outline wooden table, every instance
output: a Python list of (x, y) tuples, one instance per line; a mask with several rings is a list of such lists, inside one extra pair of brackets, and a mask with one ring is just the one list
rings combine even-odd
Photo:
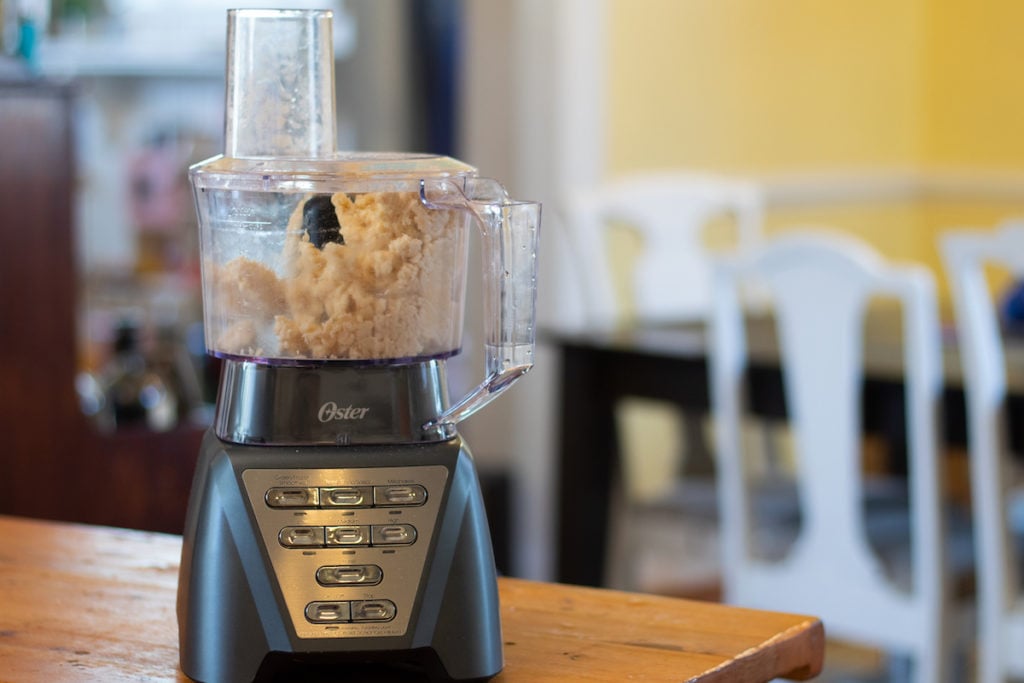
[[(625, 397), (640, 397), (669, 402), (691, 416), (709, 413), (706, 327), (701, 322), (684, 325), (573, 332), (545, 331), (542, 339), (558, 351), (560, 358), (559, 454), (555, 472), (558, 481), (557, 580), (564, 583), (603, 586), (611, 489), (619, 468), (618, 437), (615, 424), (615, 405)], [(893, 474), (905, 472), (905, 412), (902, 377), (902, 344), (898, 311), (883, 309), (868, 314), (865, 336), (865, 379), (862, 396), (862, 416), (864, 432), (876, 435), (888, 446)], [(761, 418), (785, 421), (787, 414), (773, 321), (766, 317), (748, 320), (749, 365), (747, 395), (750, 411)], [(958, 354), (952, 330), (944, 332), (944, 443), (962, 446), (966, 444), (965, 410)], [(1020, 336), (1006, 339), (1011, 392), (1008, 411), (1022, 415), (1024, 410), (1024, 340)], [(1024, 421), (1013, 421), (1009, 426), (1011, 443), (1024, 453)]]
[[(170, 535), (0, 516), (0, 683), (53, 682), (188, 681), (179, 669), (175, 600), (181, 539)], [(824, 650), (823, 626), (816, 618), (741, 609), (717, 604), (502, 578), (499, 582), (506, 664), (495, 683), (590, 681), (765, 681), (781, 676), (806, 680), (820, 673)]]

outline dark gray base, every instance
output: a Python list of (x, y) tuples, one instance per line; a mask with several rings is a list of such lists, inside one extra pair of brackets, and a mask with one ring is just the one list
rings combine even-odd
[[(331, 448), (264, 448), (226, 444), (208, 433), (198, 463), (186, 522), (178, 596), (178, 616), (181, 668), (185, 674), (203, 683), (247, 683), (251, 681), (295, 680), (298, 675), (316, 680), (366, 680), (372, 670), (375, 680), (413, 680), (450, 681), (483, 681), (500, 672), (503, 663), (497, 587), (486, 517), (471, 456), (459, 437), (435, 444)], [(450, 469), (444, 497), (406, 635), (399, 637), (372, 637), (305, 640), (296, 637), (242, 488), (241, 473), (250, 468), (318, 468), (411, 467), (438, 464)]]

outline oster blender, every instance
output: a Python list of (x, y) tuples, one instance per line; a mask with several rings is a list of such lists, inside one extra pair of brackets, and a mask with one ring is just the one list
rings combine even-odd
[[(225, 153), (190, 169), (200, 225), (205, 331), (208, 351), (224, 360), (214, 422), (202, 446), (186, 521), (178, 599), (181, 665), (185, 675), (209, 683), (291, 678), (301, 669), (336, 675), (387, 665), (416, 667), (435, 680), (485, 680), (500, 671), (503, 660), (495, 571), (486, 518), (472, 457), (454, 425), (503, 392), (533, 365), (538, 204), (510, 200), (502, 186), (455, 159), (428, 155), (339, 153), (335, 149), (334, 79), (330, 11), (229, 11)], [(468, 396), (449, 402), (444, 363), (460, 350), (469, 231), (475, 227), (482, 234), (486, 377)]]

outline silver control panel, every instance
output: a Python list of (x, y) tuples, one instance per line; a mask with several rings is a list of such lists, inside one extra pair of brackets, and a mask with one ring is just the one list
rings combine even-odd
[(245, 489), (297, 635), (301, 638), (400, 636), (406, 633), (449, 471), (441, 465), (419, 467), (336, 469), (248, 469), (242, 475)]

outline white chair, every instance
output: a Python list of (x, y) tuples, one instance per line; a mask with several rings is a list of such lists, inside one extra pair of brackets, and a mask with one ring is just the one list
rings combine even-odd
[[(820, 615), (830, 637), (912, 655), (914, 679), (920, 683), (942, 681), (947, 602), (939, 477), (936, 456), (936, 412), (941, 390), (940, 332), (933, 278), (923, 268), (888, 266), (869, 247), (850, 237), (819, 231), (789, 234), (716, 269), (714, 309), (712, 315), (710, 372), (717, 452), (724, 597), (728, 602), (758, 608)], [(905, 344), (904, 355), (909, 481), (909, 586), (899, 586), (869, 546), (869, 526), (864, 513), (865, 487), (861, 457), (860, 397), (864, 316), (871, 296), (894, 297), (901, 305)], [(747, 358), (744, 313), (737, 287), (753, 278), (765, 290), (775, 316), (788, 413), (794, 441), (796, 488), (802, 519), (795, 539), (783, 558), (767, 558), (757, 551), (746, 460), (739, 439)]]
[(751, 248), (759, 241), (762, 230), (763, 200), (759, 187), (751, 182), (708, 174), (680, 172), (649, 172), (606, 182), (596, 187), (568, 193), (563, 212), (584, 298), (587, 326), (608, 328), (622, 321), (623, 312), (617, 304), (621, 299), (615, 288), (615, 270), (607, 239), (611, 225), (626, 225), (638, 234), (642, 242), (638, 259), (629, 277), (631, 293), (629, 304), (636, 319), (646, 322), (677, 322), (688, 319), (704, 319), (711, 303), (710, 282), (712, 257), (703, 236), (710, 222), (718, 218), (731, 217), (735, 224), (734, 250)]
[(1024, 223), (1007, 223), (995, 232), (951, 232), (943, 236), (941, 247), (953, 295), (966, 401), (968, 444), (977, 558), (977, 600), (978, 606), (977, 683), (999, 683), (1011, 676), (1024, 678), (1024, 595), (1019, 584), (1018, 558), (1013, 541), (1012, 507), (1022, 502), (1019, 472), (1014, 492), (1013, 471), (1008, 449), (1004, 409), (1007, 396), (1007, 379), (1004, 348), (999, 322), (984, 271), (986, 263), (1006, 267), (1018, 278), (1024, 277)]
[[(700, 172), (658, 171), (635, 174), (567, 194), (560, 213), (566, 228), (564, 245), (584, 307), (583, 330), (606, 329), (629, 323), (679, 323), (705, 320), (711, 303), (710, 271), (717, 250), (708, 244), (707, 231), (732, 224), (732, 240), (719, 240), (717, 247), (740, 251), (758, 244), (762, 230), (763, 202), (760, 188), (753, 182)], [(662, 589), (667, 585), (644, 568), (671, 566), (670, 556), (716, 555), (717, 534), (709, 449), (704, 441), (704, 415), (685, 414), (678, 425), (667, 422), (664, 411), (655, 412), (634, 402), (616, 408), (624, 477), (613, 495), (606, 584), (631, 590)], [(672, 449), (651, 441), (679, 436), (681, 456), (705, 471), (703, 479), (675, 479), (681, 458), (651, 458), (652, 452), (663, 453)], [(699, 558), (686, 568), (682, 590), (702, 589), (717, 582), (716, 563)], [(624, 253), (614, 251), (613, 231), (624, 227), (639, 238), (636, 260), (628, 265)], [(668, 543), (665, 539), (682, 538), (671, 531), (684, 515), (688, 533), (682, 545)], [(643, 471), (648, 479), (666, 482), (660, 493), (642, 485), (643, 477), (630, 478), (628, 473)], [(629, 447), (642, 421), (655, 430), (641, 436), (641, 446)], [(651, 419), (635, 421), (642, 412)]]

